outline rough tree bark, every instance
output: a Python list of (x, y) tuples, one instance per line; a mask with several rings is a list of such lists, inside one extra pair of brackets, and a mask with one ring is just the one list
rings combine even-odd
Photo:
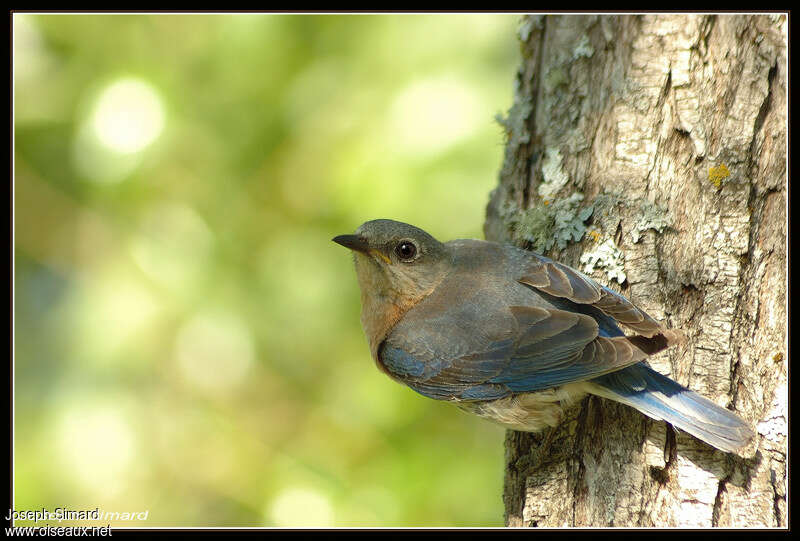
[(785, 14), (758, 16), (681, 14), (633, 16), (534, 16), (524, 18), (519, 31), (523, 61), (517, 77), (514, 103), (503, 123), (508, 137), (505, 162), (487, 210), (485, 237), (536, 249), (584, 271), (623, 293), (657, 319), (686, 330), (689, 343), (652, 358), (652, 367), (740, 414), (758, 430), (756, 446), (743, 456), (728, 455), (625, 406), (591, 396), (570, 410), (544, 450), (544, 434), (506, 433), (505, 522), (510, 526), (673, 526), (786, 527), (787, 437), (786, 249), (787, 25)]

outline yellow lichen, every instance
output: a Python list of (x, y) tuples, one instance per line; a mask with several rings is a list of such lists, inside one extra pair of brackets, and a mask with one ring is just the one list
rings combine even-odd
[(592, 238), (593, 242), (598, 242), (601, 237), (601, 236), (600, 232), (596, 230), (588, 231), (588, 235)]
[(730, 176), (730, 172), (725, 164), (721, 164), (716, 167), (711, 167), (709, 170), (709, 179), (714, 186), (718, 188), (721, 186), (722, 180)]

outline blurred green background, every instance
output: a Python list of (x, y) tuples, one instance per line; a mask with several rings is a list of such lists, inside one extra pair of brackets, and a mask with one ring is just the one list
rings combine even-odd
[(359, 322), (359, 295), (350, 253), (329, 240), (375, 217), (412, 222), (442, 239), (482, 236), (484, 208), (501, 162), (503, 133), (492, 117), (509, 107), (518, 55), (516, 15), (14, 15), (15, 429), (14, 495), (16, 509), (57, 508), (149, 512), (146, 522), (111, 521), (120, 526), (502, 526), (503, 429), (393, 383), (374, 367)]

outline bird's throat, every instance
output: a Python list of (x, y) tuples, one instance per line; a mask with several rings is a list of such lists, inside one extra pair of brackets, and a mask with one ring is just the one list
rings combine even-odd
[(361, 323), (367, 337), (373, 359), (378, 362), (378, 348), (400, 319), (411, 309), (433, 292), (444, 276), (444, 273), (436, 273), (431, 281), (421, 283), (401, 274), (394, 274), (390, 280), (386, 273), (393, 271), (377, 265), (368, 255), (357, 253), (355, 258), (356, 268), (361, 294), (362, 311), (361, 316)]
[(413, 307), (420, 300), (404, 299), (397, 299), (391, 300), (386, 297), (376, 297), (372, 295), (366, 295), (362, 292), (361, 298), (362, 304), (361, 323), (368, 340), (370, 349), (373, 358), (377, 363), (378, 357), (378, 348), (391, 330), (407, 311)]

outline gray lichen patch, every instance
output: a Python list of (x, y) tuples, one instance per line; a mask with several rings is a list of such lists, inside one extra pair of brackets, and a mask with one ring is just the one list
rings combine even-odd
[[(627, 204), (622, 194), (615, 192), (600, 193), (590, 205), (580, 208), (585, 196), (580, 193), (574, 193), (567, 198), (551, 200), (545, 199), (539, 205), (524, 211), (516, 211), (511, 205), (503, 209), (504, 221), (509, 224), (513, 239), (520, 243), (527, 242), (539, 253), (556, 247), (563, 250), (568, 244), (581, 241), (587, 236), (593, 242), (580, 258), (583, 270), (589, 274), (601, 268), (611, 280), (616, 280), (620, 285), (628, 279), (624, 267), (625, 256), (612, 238), (620, 223), (620, 212), (617, 206)], [(666, 210), (651, 202), (645, 201), (640, 204), (638, 216), (631, 234), (635, 243), (640, 240), (645, 230), (652, 229), (660, 233), (671, 224)], [(586, 223), (592, 217), (592, 227), (587, 227)]]
[(554, 240), (553, 236), (554, 218), (550, 209), (544, 206), (538, 206), (517, 214), (512, 220), (512, 226), (515, 238), (525, 241), (530, 242), (535, 251), (542, 252), (552, 247)]
[(573, 51), (572, 58), (576, 60), (582, 57), (589, 58), (595, 53), (594, 49), (590, 44), (588, 36), (584, 34), (578, 44)]
[(538, 192), (541, 197), (546, 200), (552, 199), (569, 181), (569, 176), (563, 168), (563, 158), (560, 152), (557, 148), (546, 148), (544, 157), (541, 168), (543, 179), (542, 183), (538, 186)]
[(564, 249), (569, 241), (578, 242), (582, 239), (586, 229), (584, 223), (593, 214), (593, 209), (592, 205), (579, 211), (579, 204), (584, 198), (583, 194), (575, 193), (568, 198), (557, 202), (553, 204), (555, 226), (555, 241), (560, 249)]
[(545, 203), (509, 217), (516, 239), (529, 242), (535, 250), (540, 252), (551, 249), (555, 244), (559, 249), (563, 249), (571, 242), (579, 242), (584, 236), (586, 229), (584, 222), (590, 218), (593, 212), (593, 207), (579, 208), (584, 196), (579, 193), (574, 193), (568, 198)]
[(511, 173), (516, 157), (517, 151), (521, 145), (526, 144), (530, 142), (530, 134), (527, 124), (529, 118), (533, 110), (533, 104), (530, 98), (516, 99), (509, 110), (506, 118), (499, 114), (495, 115), (495, 119), (505, 132), (507, 142), (501, 174), (501, 178)]
[(592, 206), (594, 210), (593, 215), (593, 223), (600, 230), (608, 232), (615, 232), (620, 222), (620, 213), (616, 207), (625, 201), (622, 194), (614, 191), (600, 193), (593, 201)]
[(624, 255), (619, 249), (611, 238), (606, 238), (603, 242), (599, 244), (593, 249), (581, 255), (580, 262), (583, 266), (584, 272), (591, 273), (597, 268), (604, 269), (609, 278), (615, 280), (620, 284), (624, 283), (626, 276), (624, 269)]
[(508, 112), (508, 116), (504, 117), (499, 113), (495, 115), (495, 120), (500, 126), (504, 128), (509, 145), (513, 144), (515, 148), (521, 144), (530, 142), (530, 135), (526, 123), (533, 109), (532, 103), (529, 98), (521, 101), (515, 100)]
[(528, 41), (531, 33), (534, 29), (542, 29), (543, 27), (542, 16), (529, 15), (521, 19), (518, 34), (520, 41), (524, 43)]
[(645, 200), (640, 206), (639, 212), (636, 223), (630, 233), (634, 244), (638, 243), (645, 231), (649, 229), (653, 229), (659, 233), (663, 232), (665, 228), (671, 225), (667, 211), (654, 203)]
[(547, 71), (546, 75), (543, 79), (545, 91), (548, 94), (552, 94), (560, 85), (567, 85), (569, 81), (569, 77), (567, 69), (562, 66), (555, 66)]

